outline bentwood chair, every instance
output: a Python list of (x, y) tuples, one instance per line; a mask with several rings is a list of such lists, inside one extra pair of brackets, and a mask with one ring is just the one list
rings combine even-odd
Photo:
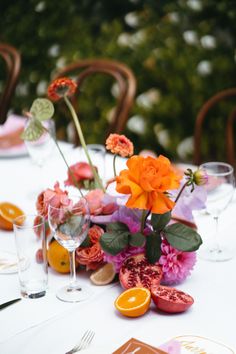
[[(89, 76), (94, 76), (98, 74), (104, 74), (113, 78), (118, 85), (118, 94), (116, 98), (116, 105), (111, 117), (108, 128), (105, 134), (105, 138), (111, 133), (122, 133), (125, 127), (134, 99), (136, 91), (136, 79), (131, 69), (121, 62), (107, 59), (85, 59), (83, 60), (79, 60), (65, 67), (56, 74), (56, 78), (68, 76), (73, 77), (76, 81), (79, 87), (79, 91), (83, 93), (86, 89), (84, 83)], [(72, 97), (72, 103), (77, 113), (80, 106), (79, 101), (81, 93)], [(90, 97), (89, 99), (94, 103), (96, 98)], [(78, 141), (76, 141), (77, 145)]]
[[(230, 165), (235, 165), (234, 142), (234, 133), (233, 124), (236, 117), (236, 108), (232, 108), (232, 103), (235, 102), (236, 92), (236, 88), (228, 88), (230, 89), (223, 90), (217, 93), (207, 100), (201, 108), (197, 116), (195, 124), (194, 137), (194, 156), (193, 163), (197, 165), (201, 164), (203, 161), (202, 151), (203, 137), (203, 125), (210, 110), (212, 110), (216, 106), (217, 110), (220, 103), (227, 105), (230, 113), (226, 113), (225, 122), (224, 126), (226, 126), (225, 132), (220, 132), (221, 136), (221, 140), (222, 142), (225, 133), (225, 153), (226, 157), (225, 159)], [(210, 134), (208, 134), (208, 139), (210, 142), (212, 138)], [(230, 105), (229, 98), (232, 101)], [(218, 109), (216, 113), (218, 114)], [(226, 118), (228, 114), (228, 119)], [(231, 99), (234, 98), (234, 101)], [(220, 144), (220, 141), (217, 143)]]
[(0, 43), (0, 57), (2, 58), (5, 65), (5, 76), (4, 74), (5, 81), (2, 92), (0, 94), (0, 124), (4, 123), (7, 117), (7, 113), (10, 107), (11, 100), (15, 90), (19, 75), (21, 66), (21, 57), (19, 53), (15, 48), (8, 44), (4, 43)]

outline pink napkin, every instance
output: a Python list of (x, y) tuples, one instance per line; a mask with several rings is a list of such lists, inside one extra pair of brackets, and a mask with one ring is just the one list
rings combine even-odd
[(13, 150), (25, 148), (24, 143), (20, 136), (24, 129), (25, 123), (25, 118), (20, 116), (14, 115), (9, 115), (6, 121), (3, 125), (0, 125), (0, 150), (3, 151)]

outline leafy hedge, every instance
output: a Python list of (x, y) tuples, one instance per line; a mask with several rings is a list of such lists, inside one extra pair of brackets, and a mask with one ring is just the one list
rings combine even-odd
[[(187, 139), (193, 135), (194, 123), (197, 112), (205, 100), (217, 91), (235, 86), (236, 69), (235, 60), (236, 9), (234, 1), (196, 0), (163, 1), (149, 0), (65, 0), (61, 1), (49, 0), (19, 0), (15, 2), (1, 0), (0, 7), (1, 18), (0, 25), (0, 41), (9, 42), (20, 50), (22, 57), (22, 69), (19, 83), (12, 105), (17, 113), (21, 113), (24, 108), (29, 108), (35, 96), (44, 96), (48, 82), (56, 69), (79, 58), (104, 57), (122, 61), (132, 68), (138, 80), (137, 98), (130, 116), (126, 134), (134, 140), (137, 152), (143, 148), (152, 148), (158, 153), (164, 153), (171, 157), (179, 157), (187, 159), (191, 157), (191, 138)], [(94, 77), (90, 85), (84, 86), (80, 97), (83, 125), (88, 141), (102, 141), (104, 128), (110, 111), (115, 102), (114, 97), (108, 95), (110, 82), (106, 80), (102, 83), (99, 77)], [(224, 118), (218, 110), (206, 127), (206, 137), (211, 133), (213, 143), (221, 147), (218, 158), (222, 158), (224, 137), (222, 130), (224, 126)], [(57, 118), (58, 133), (60, 137), (66, 137), (65, 129), (69, 120), (58, 113)]]

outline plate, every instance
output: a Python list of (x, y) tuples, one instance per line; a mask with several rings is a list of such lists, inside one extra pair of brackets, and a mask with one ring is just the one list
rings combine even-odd
[[(0, 254), (0, 274), (13, 274), (18, 272), (18, 259), (16, 254), (11, 252), (5, 251), (1, 251)], [(29, 266), (29, 260), (25, 258), (20, 261), (21, 263), (21, 269), (24, 270)]]
[(19, 157), (28, 156), (28, 152), (25, 145), (24, 146), (24, 142), (23, 144), (19, 145), (6, 149), (0, 149), (0, 158), (12, 158)]

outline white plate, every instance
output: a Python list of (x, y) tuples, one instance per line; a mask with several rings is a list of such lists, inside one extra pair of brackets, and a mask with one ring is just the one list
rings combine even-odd
[[(13, 253), (6, 251), (0, 251), (0, 274), (13, 274), (18, 272), (18, 259), (15, 253)], [(27, 268), (29, 264), (29, 260), (28, 260), (24, 258), (24, 259), (21, 260), (21, 268), (22, 270)]]
[(6, 149), (0, 149), (0, 158), (11, 158), (27, 156), (28, 154), (28, 152), (25, 145), (23, 144), (19, 145), (17, 145), (17, 146)]

